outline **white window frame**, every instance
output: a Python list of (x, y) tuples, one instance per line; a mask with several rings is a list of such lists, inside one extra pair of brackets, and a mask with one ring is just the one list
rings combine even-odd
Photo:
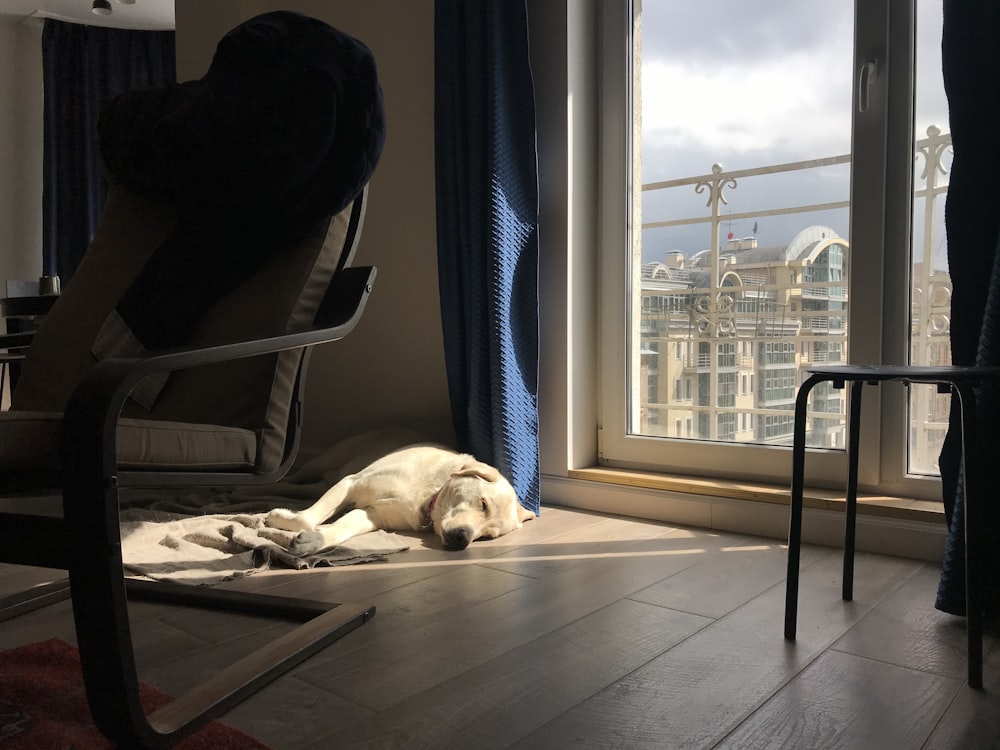
[[(865, 0), (856, 3), (855, 71), (866, 61), (876, 59), (877, 71), (870, 90), (868, 111), (855, 113), (851, 199), (851, 361), (855, 363), (905, 363), (908, 349), (911, 201), (888, 199), (888, 195), (912, 195), (913, 30), (915, 10), (911, 1)], [(632, 54), (630, 4), (627, 0), (606, 0), (599, 5), (599, 196), (600, 361), (599, 464), (724, 478), (787, 482), (791, 461), (790, 448), (756, 445), (733, 445), (628, 434), (628, 395), (641, 368), (628, 368), (630, 352), (627, 320), (629, 308), (639, 310), (639, 285), (629, 286), (629, 252), (622, 252), (640, 196), (629, 192), (631, 154), (638, 148), (631, 131), (632, 85), (628, 73)], [(940, 499), (940, 482), (934, 478), (906, 476), (906, 391), (900, 387), (866, 388), (863, 405), (862, 464), (858, 477), (861, 488), (900, 496)], [(847, 464), (843, 451), (811, 451), (807, 463), (808, 481), (816, 485), (841, 485)], [(904, 273), (883, 273), (883, 268), (903, 268)]]

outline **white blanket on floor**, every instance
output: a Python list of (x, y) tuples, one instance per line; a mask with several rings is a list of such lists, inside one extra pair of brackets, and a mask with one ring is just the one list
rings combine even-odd
[(146, 502), (133, 498), (121, 512), (121, 530), (125, 568), (128, 575), (195, 585), (211, 585), (247, 575), (274, 566), (292, 569), (347, 565), (382, 560), (388, 555), (408, 548), (407, 541), (392, 533), (377, 531), (351, 539), (341, 545), (304, 558), (292, 555), (286, 550), (295, 533), (264, 526), (263, 520), (268, 509), (275, 507), (273, 499), (244, 501), (224, 492), (210, 495), (190, 494), (183, 497)]

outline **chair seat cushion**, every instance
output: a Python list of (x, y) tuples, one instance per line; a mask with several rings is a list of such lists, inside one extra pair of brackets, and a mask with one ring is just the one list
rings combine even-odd
[[(154, 420), (124, 418), (119, 421), (116, 440), (118, 464), (122, 469), (143, 470), (186, 470), (191, 471), (252, 470), (256, 463), (257, 435), (252, 431), (234, 427)], [(0, 412), (0, 442), (5, 448), (0, 454), (0, 471), (33, 468), (54, 468), (58, 466), (58, 441), (62, 414), (57, 412), (15, 411)]]

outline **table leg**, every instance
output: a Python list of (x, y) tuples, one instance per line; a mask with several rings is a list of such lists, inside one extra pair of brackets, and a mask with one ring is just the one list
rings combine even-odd
[(859, 459), (861, 400), (864, 381), (857, 380), (851, 382), (850, 397), (850, 410), (848, 424), (848, 457), (849, 461), (846, 494), (845, 533), (842, 587), (842, 597), (844, 601), (852, 601), (853, 595), (854, 564), (856, 535), (857, 499)]
[(784, 634), (786, 639), (794, 640), (796, 636), (797, 622), (797, 605), (799, 574), (804, 484), (804, 465), (805, 461), (808, 395), (814, 385), (824, 379), (819, 376), (813, 375), (802, 384), (796, 397), (793, 448), (788, 547), (788, 563), (786, 581), (785, 623)]

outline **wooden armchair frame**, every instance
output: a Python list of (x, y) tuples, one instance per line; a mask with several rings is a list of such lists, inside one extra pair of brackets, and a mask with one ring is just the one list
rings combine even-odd
[[(0, 621), (71, 596), (76, 630), (88, 702), (97, 727), (118, 746), (158, 748), (171, 746), (325, 646), (372, 619), (375, 607), (358, 604), (342, 604), (131, 580), (124, 577), (119, 519), (119, 490), (128, 487), (259, 485), (277, 481), (286, 473), (297, 453), (301, 429), (301, 395), (311, 347), (343, 338), (354, 329), (362, 315), (376, 275), (374, 267), (339, 267), (310, 329), (269, 338), (163, 352), (136, 359), (110, 359), (95, 366), (77, 386), (63, 414), (60, 431), (62, 518), (0, 512), (0, 531), (6, 542), (0, 558), (9, 563), (67, 569), (69, 578), (0, 601)], [(133, 387), (150, 373), (177, 370), (289, 350), (303, 349), (294, 388), (283, 459), (276, 470), (265, 473), (119, 470), (115, 436), (119, 415)], [(128, 600), (140, 598), (292, 619), (303, 624), (193, 688), (147, 716), (139, 702), (139, 686), (127, 607)], [(365, 198), (361, 195), (352, 209), (349, 260), (363, 220)], [(25, 486), (0, 476), (1, 491)]]

